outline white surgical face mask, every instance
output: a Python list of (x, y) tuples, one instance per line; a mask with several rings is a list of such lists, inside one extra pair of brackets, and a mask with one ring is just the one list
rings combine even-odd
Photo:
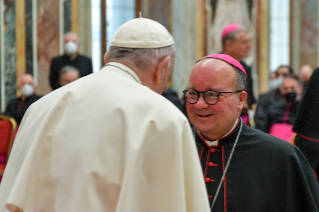
[(34, 93), (34, 89), (32, 85), (29, 84), (25, 84), (25, 85), (21, 87), (21, 92), (24, 96), (28, 97), (32, 95)]
[(269, 84), (271, 89), (275, 89), (280, 87), (283, 81), (283, 77), (281, 76), (277, 77), (279, 78), (273, 79), (271, 80)]
[(75, 42), (71, 41), (69, 41), (69, 42), (65, 44), (65, 51), (67, 55), (71, 56), (75, 54), (77, 52), (78, 48), (77, 44)]

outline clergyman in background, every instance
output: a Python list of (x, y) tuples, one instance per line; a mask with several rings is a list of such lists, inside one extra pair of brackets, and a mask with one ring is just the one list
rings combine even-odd
[(73, 66), (79, 69), (80, 75), (80, 77), (86, 76), (92, 73), (93, 73), (93, 67), (91, 58), (89, 58), (83, 55), (79, 54), (79, 48), (80, 44), (79, 37), (76, 33), (72, 32), (67, 32), (64, 36), (64, 54), (59, 56), (55, 57), (51, 60), (49, 78), (49, 82), (52, 89), (53, 90), (57, 89), (57, 88), (61, 87), (59, 83), (59, 75), (60, 71), (64, 66), (68, 65)]

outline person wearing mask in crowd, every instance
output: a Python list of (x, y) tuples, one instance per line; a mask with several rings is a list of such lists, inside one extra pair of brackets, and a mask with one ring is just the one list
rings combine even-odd
[(222, 46), (223, 48), (222, 53), (226, 54), (232, 57), (241, 63), (245, 70), (247, 74), (247, 92), (248, 96), (247, 101), (247, 106), (245, 106), (243, 111), (241, 115), (244, 122), (248, 125), (250, 125), (248, 111), (248, 109), (252, 109), (253, 104), (257, 102), (254, 96), (253, 89), (253, 84), (251, 67), (246, 64), (243, 60), (248, 57), (251, 49), (251, 37), (248, 32), (245, 28), (238, 24), (229, 24), (223, 29), (222, 36)]
[(18, 127), (19, 126), (21, 122), (24, 115), (31, 104), (32, 104), (41, 98), (41, 96), (39, 96), (35, 93), (36, 89), (33, 76), (30, 74), (24, 74), (19, 77), (18, 82), (18, 90), (20, 93), (20, 97), (14, 99), (8, 102), (6, 109), (4, 113), (4, 114), (13, 118), (14, 118), (17, 123)]
[(319, 68), (316, 68), (313, 73), (308, 83), (306, 90), (302, 99), (299, 111), (296, 119), (293, 125), (293, 131), (297, 134), (294, 140), (294, 144), (302, 151), (313, 169), (318, 178), (319, 174), (319, 91)]
[(65, 66), (61, 69), (59, 77), (59, 84), (61, 87), (70, 83), (78, 79), (79, 77), (79, 71), (76, 67), (72, 66)]
[(274, 73), (275, 77), (271, 80), (270, 84), (271, 90), (259, 96), (255, 113), (254, 117), (255, 127), (255, 128), (260, 130), (264, 130), (265, 126), (267, 110), (273, 103), (278, 102), (284, 102), (284, 100), (281, 89), (280, 90), (283, 81), (283, 77), (289, 74), (293, 74), (293, 69), (289, 66), (282, 65), (278, 67), (278, 68)]
[(53, 90), (54, 90), (60, 87), (59, 80), (59, 75), (60, 71), (64, 66), (68, 65), (73, 66), (79, 69), (80, 75), (80, 77), (86, 76), (92, 73), (93, 71), (92, 60), (89, 58), (78, 53), (80, 44), (78, 35), (76, 33), (72, 32), (67, 32), (64, 36), (64, 55), (59, 56), (54, 58), (51, 60), (49, 78), (50, 85), (52, 89)]
[(294, 121), (295, 121), (300, 104), (302, 89), (299, 78), (294, 75), (286, 75), (283, 79), (283, 81), (280, 89), (285, 101), (274, 102), (270, 107), (269, 105), (266, 116), (266, 122), (263, 131), (270, 134), (280, 138), (289, 142), (291, 141), (293, 135), (292, 128)]
[(175, 59), (174, 40), (165, 27), (156, 21), (140, 17), (125, 23), (118, 29), (110, 43), (110, 49), (104, 58), (106, 64), (99, 72), (75, 81), (48, 94), (30, 108), (13, 147), (0, 189), (0, 212), (6, 207), (10, 211), (59, 211), (137, 212), (209, 212), (207, 196), (194, 141), (189, 123), (185, 116), (161, 94), (167, 86), (168, 79), (172, 72)]
[(287, 211), (291, 212), (308, 211), (319, 211), (319, 185), (305, 157), (297, 147), (278, 138), (255, 129), (244, 124), (240, 117), (241, 112), (247, 99), (245, 70), (237, 60), (225, 54), (212, 54), (197, 61), (191, 72), (188, 87), (184, 92), (189, 120), (193, 125), (198, 152), (206, 185), (211, 211), (218, 212), (225, 211), (229, 212), (238, 211)]

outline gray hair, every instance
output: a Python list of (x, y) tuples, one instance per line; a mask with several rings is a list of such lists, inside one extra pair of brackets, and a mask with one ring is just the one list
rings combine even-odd
[(246, 76), (243, 72), (243, 71), (238, 68), (233, 66), (235, 68), (237, 76), (237, 81), (236, 79), (235, 85), (237, 90), (246, 91), (247, 87), (247, 80)]
[(80, 77), (80, 73), (79, 69), (75, 67), (70, 65), (65, 65), (67, 66), (62, 67), (59, 74), (61, 80), (61, 76), (66, 73), (73, 72), (77, 72)]
[[(137, 68), (142, 71), (147, 71), (152, 66), (163, 59), (167, 56), (169, 56), (172, 58), (176, 57), (175, 56), (175, 48), (174, 45), (158, 48), (133, 48), (115, 47), (111, 47), (109, 51), (108, 56), (107, 62), (118, 61), (122, 60), (123, 61), (127, 61), (131, 63)], [(173, 60), (169, 60), (168, 67), (171, 68)]]
[(70, 31), (69, 31), (64, 34), (64, 38), (69, 36), (73, 36), (79, 38), (78, 34), (74, 32)]
[(233, 42), (236, 41), (238, 33), (242, 31), (248, 32), (249, 31), (245, 28), (241, 26), (242, 27), (240, 27), (232, 32), (228, 34), (228, 35), (223, 38), (222, 39), (222, 48), (225, 49), (226, 42), (229, 41)]

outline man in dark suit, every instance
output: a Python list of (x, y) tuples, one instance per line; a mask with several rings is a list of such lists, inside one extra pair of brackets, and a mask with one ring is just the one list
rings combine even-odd
[(52, 59), (50, 67), (49, 81), (51, 86), (52, 90), (54, 90), (60, 87), (61, 87), (59, 83), (59, 75), (61, 68), (67, 65), (72, 66), (73, 66), (79, 69), (80, 75), (80, 77), (82, 77), (92, 73), (93, 71), (92, 64), (92, 60), (89, 58), (78, 53), (80, 43), (79, 42), (79, 38), (77, 34), (73, 32), (69, 32), (64, 35), (64, 48), (65, 52), (64, 55), (59, 56)]
[(239, 61), (244, 68), (247, 74), (247, 89), (248, 97), (247, 101), (249, 109), (255, 102), (256, 104), (256, 100), (253, 93), (253, 85), (251, 73), (251, 67), (246, 64), (243, 60), (244, 58), (248, 57), (251, 49), (251, 37), (246, 29), (241, 26), (242, 25), (236, 24), (230, 24), (224, 28), (222, 35), (222, 39), (223, 53), (228, 55)]

